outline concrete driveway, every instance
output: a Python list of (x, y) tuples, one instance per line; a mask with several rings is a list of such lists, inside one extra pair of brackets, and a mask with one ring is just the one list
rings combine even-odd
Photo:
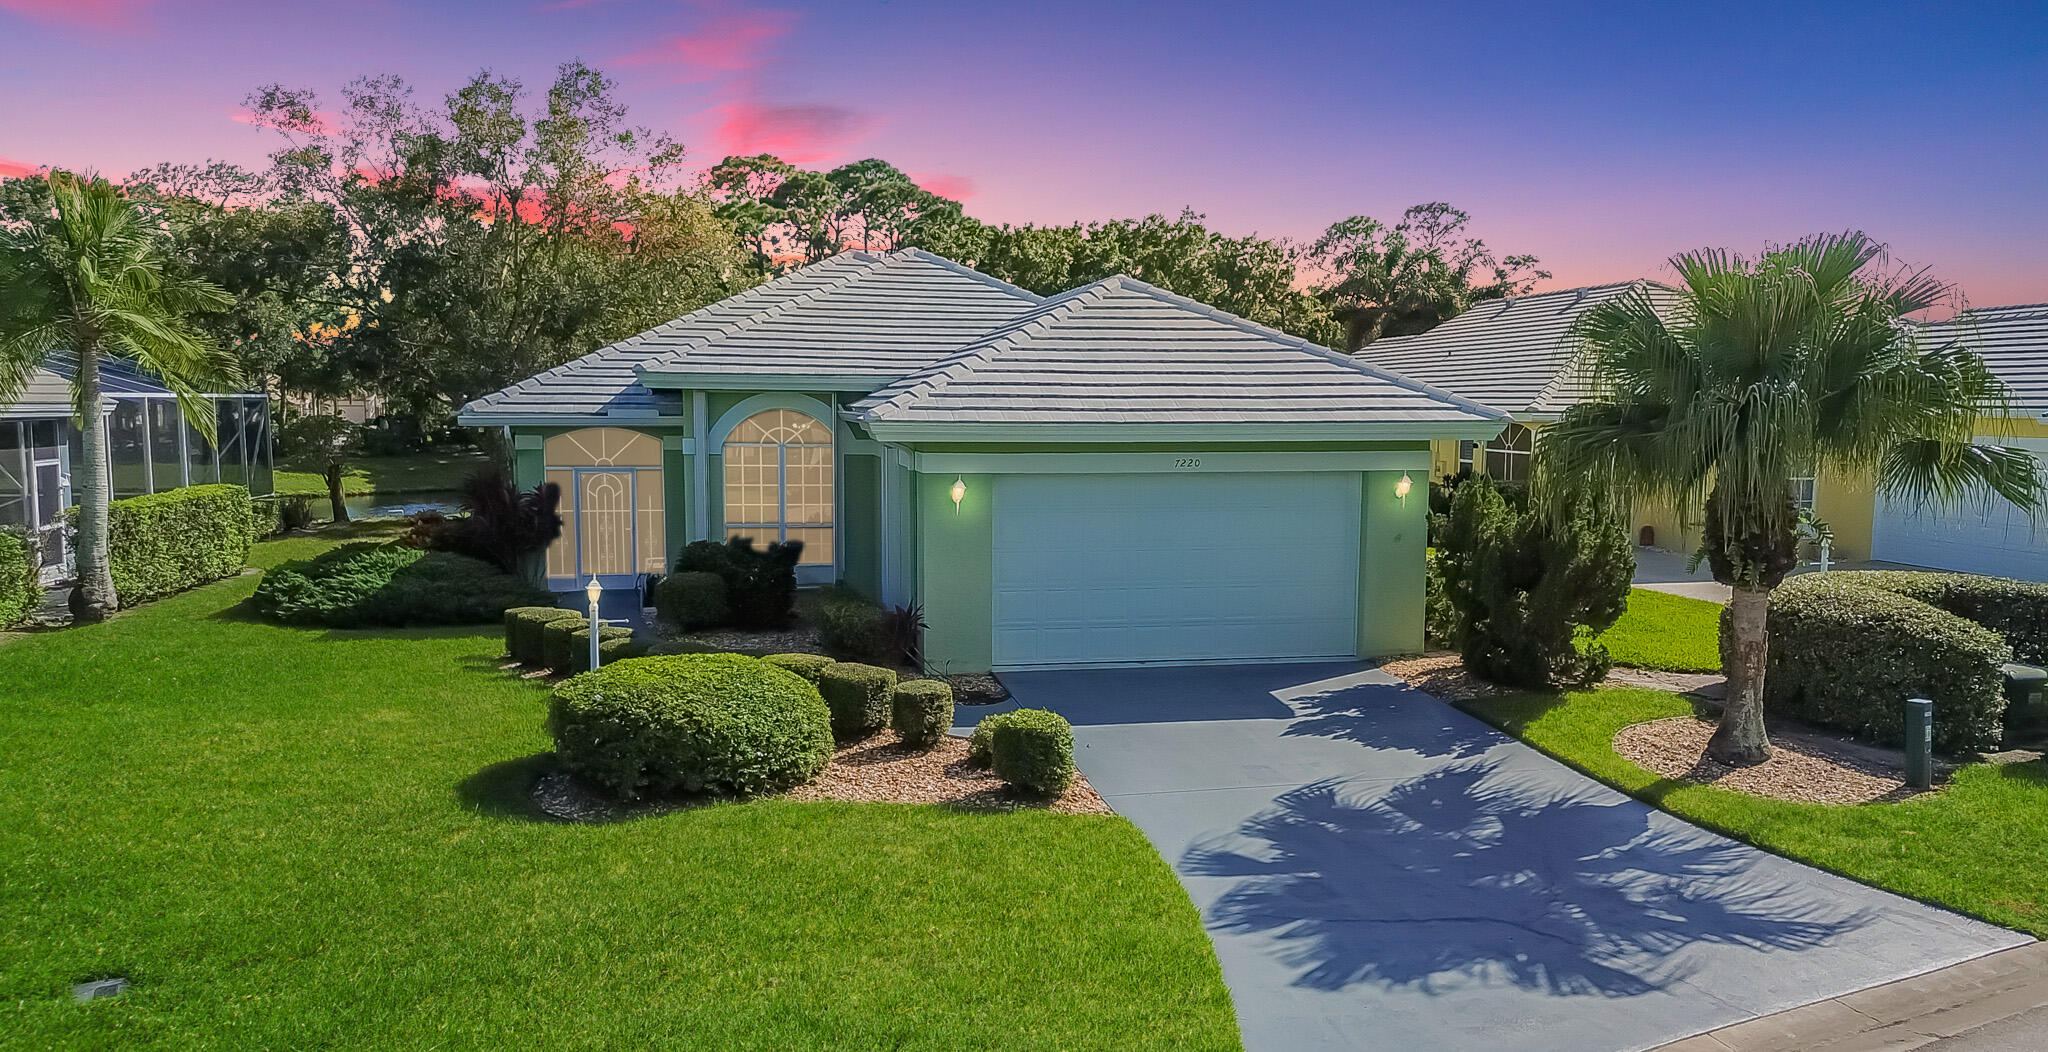
[[(1055, 709), (1075, 724), (1078, 765), (1111, 805), (1135, 823), (1173, 866), (1204, 916), (1234, 998), (1247, 1049), (1638, 1049), (2020, 945), (2027, 937), (1865, 887), (1717, 837), (1614, 792), (1367, 666), (1345, 663), (1004, 674), (1018, 705)], [(996, 710), (961, 708), (965, 722)]]

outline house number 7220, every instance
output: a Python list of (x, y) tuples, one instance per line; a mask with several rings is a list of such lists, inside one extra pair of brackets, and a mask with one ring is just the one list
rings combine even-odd
[(1182, 457), (1175, 459), (1175, 467), (1183, 469), (1198, 468), (1202, 465), (1199, 457)]

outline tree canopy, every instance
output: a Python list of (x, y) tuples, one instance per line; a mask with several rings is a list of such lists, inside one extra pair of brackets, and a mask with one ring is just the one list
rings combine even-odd
[(1496, 257), (1482, 240), (1466, 235), (1470, 214), (1441, 201), (1411, 206), (1392, 226), (1367, 216), (1352, 216), (1331, 225), (1309, 249), (1310, 261), (1329, 276), (1319, 293), (1345, 328), (1347, 350), (1355, 350), (1381, 337), (1420, 334), (1480, 301), (1524, 295), (1551, 274), (1537, 268), (1537, 257), (1525, 254)]

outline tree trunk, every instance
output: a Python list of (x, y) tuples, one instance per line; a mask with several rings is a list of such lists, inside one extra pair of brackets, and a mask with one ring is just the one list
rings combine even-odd
[(345, 506), (343, 488), (344, 465), (338, 462), (331, 462), (325, 467), (324, 476), (327, 485), (332, 515), (332, 521), (336, 523), (345, 523), (350, 520)]
[(118, 600), (111, 577), (109, 551), (109, 496), (111, 487), (106, 446), (105, 420), (101, 408), (100, 357), (96, 339), (80, 340), (76, 395), (78, 405), (85, 408), (78, 422), (82, 429), (82, 453), (85, 463), (72, 465), (74, 496), (79, 510), (74, 560), (77, 580), (68, 602), (74, 622), (91, 623), (105, 620), (117, 607)]
[(1766, 623), (1770, 589), (1735, 586), (1730, 604), (1730, 644), (1727, 659), (1727, 692), (1719, 726), (1707, 745), (1708, 756), (1737, 768), (1765, 762), (1771, 755), (1764, 720), (1764, 692), (1768, 646)]

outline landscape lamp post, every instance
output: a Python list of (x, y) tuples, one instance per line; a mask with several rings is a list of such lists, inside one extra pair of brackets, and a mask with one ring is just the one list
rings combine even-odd
[(589, 669), (596, 670), (600, 663), (600, 650), (601, 622), (599, 618), (600, 599), (603, 589), (597, 578), (593, 575), (584, 589), (589, 602)]

